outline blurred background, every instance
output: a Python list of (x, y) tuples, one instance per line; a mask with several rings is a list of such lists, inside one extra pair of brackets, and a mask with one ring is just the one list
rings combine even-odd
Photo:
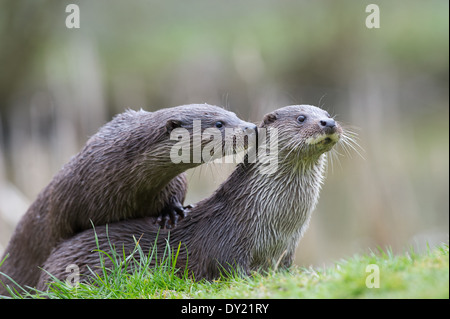
[[(449, 5), (447, 0), (423, 1), (270, 1), (266, 0), (250, 1), (105, 1), (32, 1), (0, 0), (0, 251), (4, 248), (21, 215), (56, 173), (104, 123), (127, 108), (152, 110), (190, 103), (206, 103), (224, 106), (246, 121), (259, 122), (265, 113), (292, 103), (320, 105), (357, 133), (362, 151), (343, 155), (329, 170), (319, 203), (296, 255), (296, 264), (321, 266), (357, 253), (388, 246), (398, 253), (413, 246), (420, 250), (449, 240)], [(212, 193), (234, 168), (230, 165), (216, 164), (190, 170), (188, 203), (193, 203)], [(76, 3), (80, 9), (80, 29), (66, 28), (66, 5)], [(380, 29), (366, 28), (366, 5), (376, 3), (380, 10)]]

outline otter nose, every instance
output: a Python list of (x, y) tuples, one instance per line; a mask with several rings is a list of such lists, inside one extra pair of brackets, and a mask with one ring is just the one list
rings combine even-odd
[(249, 124), (245, 126), (243, 130), (245, 131), (243, 132), (249, 133), (253, 133), (257, 132), (257, 126), (255, 124), (249, 123), (247, 123)]
[(329, 119), (322, 120), (320, 121), (320, 125), (325, 128), (334, 128), (336, 125), (336, 123), (334, 119), (328, 118)]

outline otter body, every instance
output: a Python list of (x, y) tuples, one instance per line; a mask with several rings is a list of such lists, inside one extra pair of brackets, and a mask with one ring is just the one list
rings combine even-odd
[[(135, 249), (137, 238), (144, 253), (150, 252), (156, 242), (158, 253), (162, 254), (165, 250), (168, 237), (175, 252), (180, 242), (181, 249), (177, 259), (177, 266), (183, 269), (187, 265), (190, 273), (197, 279), (203, 278), (212, 279), (219, 277), (221, 269), (236, 268), (240, 271), (247, 274), (254, 270), (291, 265), (296, 247), (309, 222), (311, 214), (318, 200), (326, 163), (326, 154), (339, 140), (343, 132), (340, 126), (325, 111), (313, 106), (302, 105), (284, 107), (266, 115), (260, 127), (270, 129), (278, 128), (278, 153), (272, 156), (277, 157), (278, 165), (270, 176), (263, 173), (266, 164), (259, 160), (254, 163), (245, 162), (238, 165), (234, 172), (215, 192), (212, 196), (195, 205), (184, 220), (173, 230), (158, 230), (148, 218), (124, 221), (101, 227), (95, 229), (99, 246), (95, 242), (93, 230), (85, 231), (62, 243), (53, 252), (45, 264), (44, 269), (61, 280), (67, 279), (66, 267), (71, 264), (78, 265), (80, 272), (80, 280), (84, 281), (89, 280), (89, 268), (96, 272), (100, 264), (97, 249), (109, 252), (112, 243), (119, 251), (131, 252)], [(45, 289), (50, 276), (43, 271), (37, 289)], [(108, 258), (105, 258), (106, 267), (110, 266)]]
[[(170, 133), (176, 128), (184, 128), (192, 135), (194, 120), (201, 120), (201, 129), (218, 127), (222, 132), (226, 128), (240, 129), (244, 130), (256, 126), (241, 120), (233, 113), (212, 105), (202, 104), (193, 104), (150, 112), (140, 111), (128, 111), (118, 115), (110, 122), (104, 125), (87, 143), (80, 153), (74, 156), (60, 171), (40, 194), (20, 221), (5, 251), (4, 257), (9, 254), (1, 267), (0, 271), (9, 276), (22, 286), (36, 286), (40, 271), (38, 267), (42, 266), (52, 250), (61, 240), (66, 239), (81, 231), (92, 228), (92, 224), (97, 226), (124, 220), (146, 217), (164, 216), (163, 225), (167, 224), (167, 216), (171, 216), (173, 225), (177, 220), (177, 214), (183, 215), (183, 204), (187, 185), (184, 171), (201, 164), (201, 162), (173, 163), (169, 153), (176, 142), (170, 139)], [(5, 293), (5, 288), (0, 284), (0, 294)], [(7, 282), (6, 277), (0, 276), (0, 281)]]

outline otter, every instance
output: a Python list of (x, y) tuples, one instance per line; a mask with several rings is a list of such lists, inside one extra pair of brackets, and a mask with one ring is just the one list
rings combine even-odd
[[(209, 280), (219, 277), (221, 272), (236, 269), (244, 275), (256, 270), (290, 266), (293, 262), (294, 251), (307, 227), (312, 213), (316, 205), (324, 178), (327, 153), (345, 134), (341, 126), (325, 111), (317, 107), (308, 105), (285, 106), (266, 115), (259, 127), (259, 141), (263, 140), (262, 129), (278, 130), (278, 154), (271, 154), (278, 162), (271, 175), (266, 174), (267, 161), (260, 160), (268, 145), (258, 148), (258, 160), (253, 162), (248, 160), (240, 163), (226, 181), (209, 197), (194, 205), (185, 219), (174, 229), (160, 230), (154, 226), (152, 218), (146, 218), (124, 221), (85, 231), (61, 243), (52, 253), (44, 265), (37, 289), (44, 290), (50, 281), (49, 273), (62, 281), (69, 276), (65, 268), (72, 264), (79, 266), (80, 281), (88, 281), (93, 272), (101, 272), (98, 249), (108, 252), (113, 245), (118, 251), (132, 253), (138, 243), (144, 252), (151, 252), (155, 244), (159, 257), (164, 252), (168, 240), (174, 251), (180, 248), (176, 264), (180, 269), (186, 268), (197, 279), (205, 278)], [(111, 266), (110, 260), (104, 258), (105, 267)]]
[[(15, 230), (0, 262), (9, 254), (0, 267), (0, 272), (10, 277), (21, 286), (35, 286), (40, 275), (38, 267), (42, 266), (52, 250), (60, 241), (86, 229), (92, 229), (92, 225), (103, 225), (119, 221), (149, 216), (156, 217), (155, 223), (166, 228), (176, 226), (179, 215), (185, 218), (185, 211), (182, 205), (185, 197), (187, 183), (184, 171), (201, 164), (201, 160), (193, 161), (190, 152), (186, 162), (173, 163), (170, 152), (178, 141), (171, 139), (171, 133), (178, 129), (183, 129), (193, 138), (194, 120), (198, 120), (202, 131), (214, 127), (223, 137), (221, 154), (215, 154), (216, 158), (230, 151), (226, 147), (235, 147), (235, 143), (224, 144), (233, 135), (225, 135), (225, 129), (233, 129), (236, 139), (252, 132), (256, 133), (256, 125), (241, 120), (233, 113), (217, 106), (205, 104), (193, 104), (158, 110), (154, 112), (138, 111), (129, 110), (116, 116), (89, 139), (83, 149), (66, 164), (39, 195), (22, 218)], [(6, 288), (0, 284), (0, 294), (6, 294)], [(5, 277), (0, 276), (0, 281), (9, 282)], [(192, 143), (188, 144), (188, 150), (192, 152)], [(200, 140), (204, 147), (208, 140)]]

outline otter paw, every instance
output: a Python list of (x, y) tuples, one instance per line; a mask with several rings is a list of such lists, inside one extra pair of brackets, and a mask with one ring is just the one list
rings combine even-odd
[(178, 201), (174, 201), (170, 207), (166, 207), (162, 213), (158, 216), (155, 222), (155, 224), (159, 224), (163, 229), (170, 229), (177, 226), (178, 221), (181, 216), (181, 220), (187, 216), (187, 211), (191, 207), (187, 206), (186, 208), (181, 205)]
[(155, 221), (155, 224), (159, 224), (162, 229), (168, 229), (172, 228), (169, 222), (170, 222), (171, 218), (169, 213), (165, 212), (164, 212), (160, 214)]

